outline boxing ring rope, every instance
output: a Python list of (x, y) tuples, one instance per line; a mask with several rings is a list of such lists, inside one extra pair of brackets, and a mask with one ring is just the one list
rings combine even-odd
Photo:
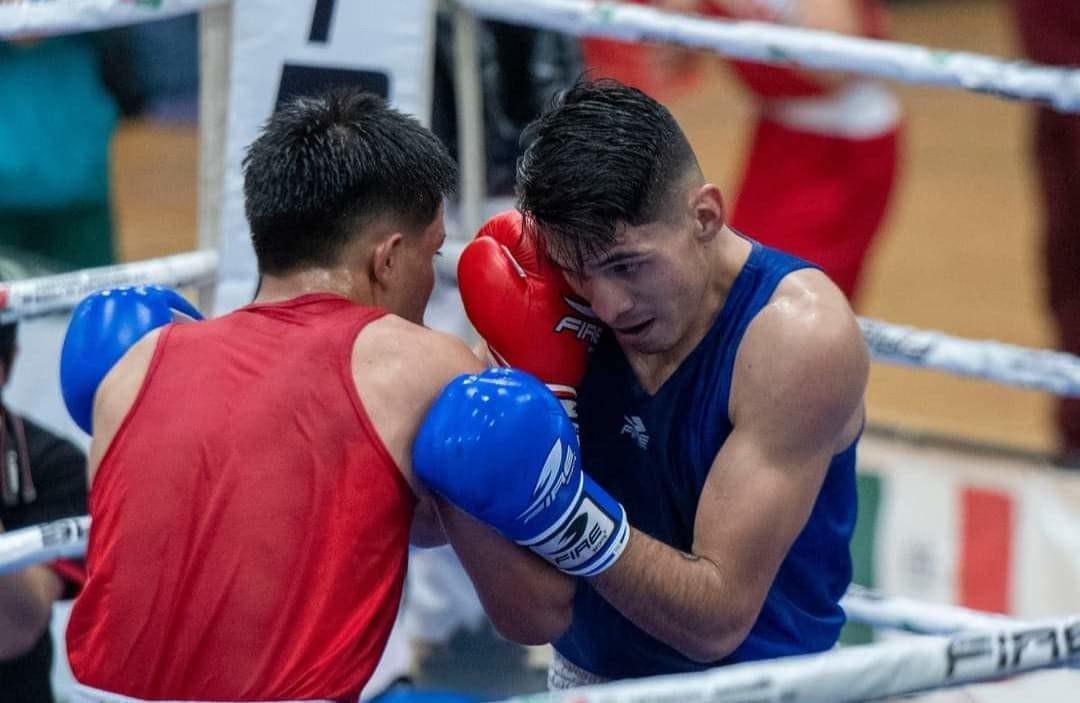
[(81, 558), (85, 553), (90, 523), (90, 516), (81, 516), (73, 518), (64, 518), (6, 532), (0, 536), (0, 575), (10, 573), (33, 565), (66, 558)]
[[(455, 11), (455, 73), (468, 92), (458, 96), (458, 143), (463, 145), (482, 144), (483, 110), (475, 76), (477, 51), (474, 23), (477, 17), (546, 29), (576, 36), (599, 37), (626, 41), (664, 43), (713, 52), (727, 57), (818, 70), (836, 71), (908, 83), (960, 89), (1011, 99), (1040, 102), (1063, 112), (1080, 112), (1080, 69), (1068, 69), (956, 51), (757, 22), (698, 17), (669, 12), (642, 5), (592, 0), (451, 0), (451, 4), (468, 12)], [(462, 186), (462, 230), (472, 233), (481, 225), (482, 197), (476, 184), (467, 182)], [(483, 184), (484, 167), (482, 150), (463, 148), (460, 155), (462, 171)]]
[[(1009, 617), (976, 611), (956, 606), (929, 604), (905, 598), (889, 596), (853, 584), (841, 602), (850, 620), (877, 628), (902, 631), (916, 634), (937, 635), (952, 634), (969, 630), (983, 630), (1006, 625), (1021, 625), (1019, 621)], [(66, 518), (16, 530), (0, 535), (0, 575), (59, 558), (77, 558), (85, 554), (90, 522), (88, 515), (75, 518)]]
[(0, 4), (0, 37), (9, 38), (62, 34), (103, 29), (111, 27), (150, 21), (198, 11), (211, 6), (226, 4), (229, 0), (157, 0), (152, 3), (129, 0), (58, 0), (50, 1), (35, 0)]
[(673, 44), (696, 50), (707, 50), (734, 58), (760, 62), (788, 64), (816, 70), (838, 71), (909, 83), (959, 88), (1006, 98), (1037, 101), (1067, 112), (1080, 112), (1080, 69), (1065, 69), (1017, 61), (1009, 61), (967, 52), (951, 51), (894, 42), (845, 36), (833, 33), (747, 21), (730, 21), (682, 15), (641, 5), (583, 0), (455, 0), (477, 16), (580, 36), (600, 37), (629, 41)]
[[(944, 635), (976, 630), (985, 630), (1008, 625), (1021, 625), (1019, 621), (1008, 617), (955, 606), (932, 604), (905, 598), (885, 595), (853, 584), (841, 601), (850, 621), (878, 628), (928, 635)], [(12, 531), (0, 536), (0, 575), (56, 559), (82, 557), (85, 553), (90, 523), (88, 515), (75, 518), (66, 518)]]
[[(811, 69), (839, 71), (909, 83), (957, 88), (1009, 98), (1041, 102), (1065, 112), (1080, 112), (1080, 69), (1065, 69), (962, 52), (747, 21), (729, 21), (680, 15), (640, 5), (584, 0), (453, 0), (475, 16), (548, 29), (579, 36), (594, 36), (631, 41), (668, 43), (747, 60), (789, 64)], [(174, 16), (229, 4), (229, 0), (157, 0), (151, 4), (132, 0), (41, 0), (0, 4), (0, 38), (94, 30)]]
[[(1045, 391), (1064, 396), (1080, 396), (1080, 357), (1057, 351), (1029, 348), (988, 340), (971, 340), (866, 318), (858, 319), (873, 359), (881, 362), (946, 372), (1013, 386)], [(101, 288), (125, 285), (158, 284), (179, 287), (208, 285), (214, 281), (219, 256), (213, 251), (199, 251), (167, 257), (23, 280), (0, 284), (0, 323), (70, 310), (83, 296)]]
[(577, 688), (565, 691), (511, 698), (514, 703), (758, 703), (839, 703), (872, 700), (993, 680), (1025, 672), (1080, 663), (1080, 617), (1075, 616), (1022, 625), (1008, 625), (981, 632), (963, 633), (948, 638), (930, 637), (843, 648), (825, 653), (726, 666), (700, 673), (663, 676)]
[(1017, 619), (1002, 615), (957, 606), (936, 604), (913, 599), (883, 594), (877, 591), (853, 584), (841, 600), (841, 604), (849, 620), (877, 628), (926, 635), (951, 635), (967, 631), (986, 630), (1011, 624), (1016, 625), (1021, 623)]
[[(516, 699), (535, 701), (719, 701), (834, 701), (865, 700), (981, 681), (1040, 668), (1080, 663), (1080, 615), (1030, 624), (966, 609), (885, 596), (853, 586), (842, 602), (852, 622), (934, 636), (844, 649), (823, 654), (732, 666), (700, 674), (669, 676)], [(934, 85), (1045, 103), (1061, 111), (1080, 112), (1080, 72), (976, 55), (750, 22), (726, 22), (670, 14), (642, 6), (575, 0), (459, 0), (458, 23), (485, 17), (581, 35), (670, 43), (738, 58), (853, 73), (911, 83)], [(1062, 353), (967, 339), (860, 318), (861, 329), (875, 360), (942, 371), (1066, 395), (1080, 396), (1080, 358)], [(65, 311), (86, 294), (101, 287), (153, 283), (202, 286), (214, 283), (218, 261), (214, 252), (200, 252), (0, 285), (0, 322)], [(228, 0), (157, 0), (152, 6), (129, 0), (71, 0), (0, 5), (0, 38), (97, 29), (202, 10), (227, 14)], [(82, 515), (0, 535), (0, 575), (33, 564), (85, 554), (90, 519)], [(478, 111), (479, 96), (474, 90), (463, 90), (463, 117)], [(468, 60), (468, 40), (457, 60)], [(213, 239), (200, 237), (200, 246), (213, 246)], [(477, 156), (465, 148), (462, 161)], [(477, 216), (465, 203), (466, 219)], [(482, 144), (480, 138), (460, 142)]]
[(123, 266), (95, 269), (86, 282), (78, 278), (87, 271), (55, 278), (48, 287), (41, 278), (41, 287), (55, 292), (50, 298), (32, 301), (33, 295), (24, 294), (31, 282), (24, 281), (0, 287), (0, 322), (69, 309), (84, 295), (100, 287), (146, 283), (198, 286), (199, 303), (209, 309), (216, 284), (218, 230), (220, 225), (221, 193), (224, 187), (224, 145), (229, 73), (227, 57), (231, 30), (231, 0), (17, 0), (0, 4), (0, 40), (94, 31), (198, 12), (200, 21), (200, 77), (199, 120), (203, 127), (200, 143), (199, 178), (202, 193), (198, 200), (198, 256), (192, 253), (190, 261), (180, 257), (158, 260), (166, 269), (158, 275), (150, 271), (133, 273), (130, 280), (124, 278)]
[[(1038, 669), (1080, 663), (1080, 615), (1025, 624), (953, 606), (933, 606), (906, 599), (886, 597), (854, 586), (842, 601), (851, 621), (917, 633), (941, 633), (967, 630), (949, 638), (933, 637), (845, 648), (821, 654), (731, 666), (699, 674), (687, 674), (575, 689), (572, 693), (529, 695), (512, 701), (595, 703), (619, 703), (708, 700), (718, 703), (800, 701), (807, 703), (857, 701), (984, 681)], [(83, 517), (46, 523), (0, 535), (0, 573), (55, 559), (78, 556), (84, 551), (90, 518)]]
[(91, 292), (109, 287), (151, 284), (158, 284), (179, 287), (193, 286), (198, 287), (210, 285), (215, 281), (219, 257), (215, 251), (197, 251), (172, 256), (132, 263), (86, 269), (78, 271), (16, 281), (0, 284), (0, 324), (69, 310)]
[(950, 336), (940, 332), (923, 330), (860, 317), (858, 321), (874, 361), (947, 372), (951, 374), (982, 379), (1005, 385), (1045, 391), (1062, 396), (1080, 396), (1080, 357), (1063, 352), (1030, 348), (988, 340), (972, 340)]

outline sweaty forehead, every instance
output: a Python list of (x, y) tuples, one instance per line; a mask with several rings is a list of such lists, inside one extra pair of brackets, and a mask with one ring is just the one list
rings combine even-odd
[(586, 261), (579, 267), (563, 267), (562, 269), (567, 276), (579, 279), (587, 279), (606, 275), (610, 272), (615, 271), (618, 266), (630, 263), (639, 263), (644, 260), (643, 253), (635, 249), (622, 248), (609, 251), (607, 255)]
[(556, 267), (570, 274), (581, 275), (596, 267), (622, 248), (622, 242), (618, 239), (613, 243), (601, 242), (584, 238), (563, 235), (542, 236), (541, 240), (548, 257)]
[(547, 248), (548, 254), (558, 267), (570, 273), (583, 273), (605, 267), (617, 262), (642, 256), (649, 253), (661, 245), (666, 228), (660, 223), (651, 223), (646, 225), (632, 226), (621, 225), (617, 227), (614, 241), (604, 246), (580, 249), (571, 242), (554, 241)]

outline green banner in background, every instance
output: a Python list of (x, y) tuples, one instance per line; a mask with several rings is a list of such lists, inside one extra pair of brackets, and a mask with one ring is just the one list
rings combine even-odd
[[(851, 544), (851, 550), (853, 562), (853, 583), (869, 587), (875, 587), (874, 570), (874, 545), (877, 528), (878, 510), (882, 488), (880, 478), (874, 473), (866, 473), (860, 472), (857, 477), (858, 511), (857, 523)], [(840, 639), (841, 643), (847, 645), (868, 643), (874, 640), (872, 628), (862, 624), (848, 623), (843, 629)]]

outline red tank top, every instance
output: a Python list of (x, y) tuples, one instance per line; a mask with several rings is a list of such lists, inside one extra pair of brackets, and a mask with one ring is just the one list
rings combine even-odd
[(296, 699), (355, 700), (377, 664), (399, 607), (415, 498), (375, 431), (356, 392), (351, 366), (353, 342), (363, 326), (385, 314), (332, 295), (307, 295), (280, 304), (252, 305), (215, 320), (164, 328), (139, 395), (102, 460), (89, 497), (93, 523), (87, 557), (88, 581), (73, 609), (66, 637), (72, 671), (79, 683), (109, 692), (149, 699), (238, 701)]

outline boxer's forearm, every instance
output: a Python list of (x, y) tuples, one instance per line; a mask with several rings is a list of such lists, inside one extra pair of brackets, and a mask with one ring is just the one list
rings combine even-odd
[(760, 608), (746, 603), (715, 563), (675, 549), (633, 529), (627, 548), (613, 567), (591, 580), (592, 585), (613, 606), (638, 627), (692, 660), (703, 663), (714, 662), (730, 654), (746, 637)]
[(527, 550), (512, 543), (493, 530), (445, 503), (439, 503), (439, 510), (449, 540), (471, 580), (490, 619), (501, 635), (520, 644), (537, 645), (555, 641), (569, 626), (576, 582)]
[(23, 654), (31, 648), (47, 627), (50, 618), (52, 604), (62, 590), (60, 579), (45, 566), (31, 566), (17, 572), (0, 576), (0, 661), (10, 660)]

